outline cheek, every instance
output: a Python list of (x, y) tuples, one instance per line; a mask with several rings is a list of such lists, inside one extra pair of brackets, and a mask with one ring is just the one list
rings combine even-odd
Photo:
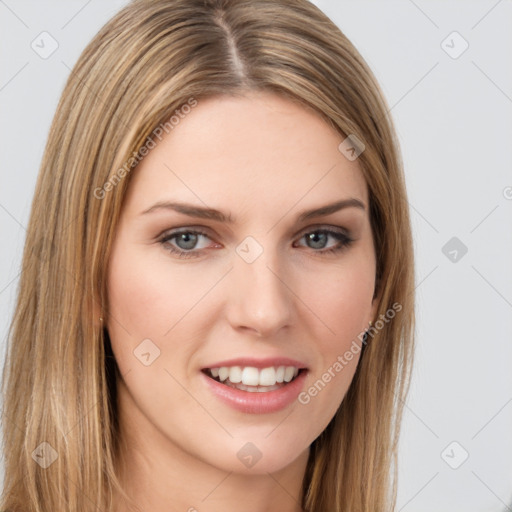
[[(141, 377), (151, 379), (155, 372), (144, 374), (144, 368), (136, 358), (138, 354), (153, 353), (158, 356), (151, 364), (150, 368), (157, 370), (173, 367), (173, 372), (185, 375), (187, 364), (197, 347), (196, 340), (204, 339), (203, 332), (208, 328), (211, 317), (215, 317), (214, 308), (208, 306), (209, 302), (203, 300), (208, 291), (213, 288), (219, 279), (220, 271), (218, 267), (206, 274), (171, 261), (165, 252), (154, 251), (149, 257), (147, 249), (125, 243), (113, 248), (108, 277), (108, 291), (110, 316), (107, 325), (113, 351), (122, 374), (134, 369), (142, 372)], [(151, 344), (144, 340), (151, 340)]]
[(322, 394), (321, 402), (340, 401), (350, 384), (360, 358), (361, 338), (371, 314), (372, 302), (375, 280), (374, 260), (369, 252), (358, 251), (348, 255), (337, 264), (321, 270), (317, 267), (316, 272), (310, 274), (302, 280), (302, 289), (300, 293), (316, 320), (308, 324), (316, 330), (312, 334), (318, 359), (315, 374), (311, 376), (312, 383), (326, 372), (331, 372), (325, 378), (334, 381), (335, 385), (330, 384), (326, 386), (329, 390)]
[(348, 258), (341, 264), (326, 271), (317, 272), (303, 281), (304, 285), (300, 296), (307, 298), (305, 302), (315, 317), (315, 331), (312, 335), (317, 356), (314, 372), (308, 377), (305, 387), (298, 400), (304, 407), (304, 414), (313, 415), (317, 420), (317, 424), (325, 428), (338, 409), (351, 383), (361, 355), (361, 341), (358, 337), (366, 327), (366, 322), (371, 310), (374, 282), (372, 260), (364, 257), (350, 259), (350, 265)]
[(113, 251), (108, 281), (109, 307), (113, 317), (112, 325), (117, 322), (135, 337), (152, 337), (160, 338), (187, 312), (187, 305), (201, 297), (201, 290), (195, 290), (194, 283), (190, 281), (190, 273), (180, 271), (179, 265), (174, 267), (166, 259), (165, 255), (150, 261), (138, 254), (136, 250), (127, 249), (122, 252)]
[(353, 256), (339, 265), (314, 273), (303, 283), (304, 287), (301, 296), (307, 298), (307, 304), (327, 330), (330, 335), (320, 337), (328, 347), (344, 341), (349, 342), (365, 328), (371, 310), (374, 287), (374, 266), (371, 258)]

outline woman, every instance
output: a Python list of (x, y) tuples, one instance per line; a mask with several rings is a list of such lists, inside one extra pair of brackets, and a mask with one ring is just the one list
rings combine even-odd
[(3, 379), (5, 480), (1, 509), (9, 511), (162, 510), (329, 511), (392, 511), (396, 498), (396, 455), (401, 416), (413, 359), (413, 256), (405, 187), (397, 142), (381, 91), (361, 56), (333, 23), (307, 0), (136, 0), (123, 9), (95, 36), (73, 69), (53, 121), (35, 193), (24, 255), (18, 300), (11, 330)]

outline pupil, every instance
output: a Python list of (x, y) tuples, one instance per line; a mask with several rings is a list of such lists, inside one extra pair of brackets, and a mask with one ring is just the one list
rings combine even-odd
[[(197, 236), (196, 234), (188, 233), (183, 233), (177, 238), (176, 242), (181, 249), (193, 249), (197, 241)], [(185, 246), (181, 246), (178, 242), (185, 242)]]
[(322, 241), (319, 246), (315, 245), (314, 244), (313, 248), (322, 248), (326, 245), (325, 244), (327, 236), (325, 233), (310, 233), (308, 236), (308, 240), (316, 244), (318, 243), (318, 238), (322, 238)]

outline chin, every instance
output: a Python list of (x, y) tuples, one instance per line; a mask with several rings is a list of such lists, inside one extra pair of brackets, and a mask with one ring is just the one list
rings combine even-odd
[[(306, 458), (309, 453), (309, 445), (298, 451), (296, 443), (291, 442), (289, 447), (284, 447), (281, 441), (272, 442), (262, 436), (261, 441), (256, 440), (252, 441), (248, 440), (243, 442), (238, 439), (231, 442), (235, 445), (233, 448), (222, 449), (218, 459), (210, 460), (211, 456), (209, 453), (208, 462), (218, 468), (224, 471), (247, 475), (264, 475), (277, 472), (285, 468), (294, 462), (302, 455)], [(233, 452), (233, 456), (228, 455)]]

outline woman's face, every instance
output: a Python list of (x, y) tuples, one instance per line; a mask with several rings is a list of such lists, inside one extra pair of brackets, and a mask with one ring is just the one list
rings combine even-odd
[[(315, 114), (280, 96), (259, 93), (240, 98), (219, 97), (202, 100), (148, 153), (136, 169), (127, 193), (109, 263), (109, 315), (107, 323), (113, 350), (122, 378), (118, 386), (118, 406), (125, 434), (145, 453), (182, 455), (229, 472), (265, 474), (284, 468), (303, 454), (329, 423), (341, 403), (353, 377), (360, 355), (353, 343), (375, 315), (377, 303), (373, 300), (376, 264), (370, 224), (366, 183), (356, 160), (349, 160), (337, 149), (343, 138)], [(211, 377), (217, 373), (235, 383), (241, 378), (252, 391), (236, 389)], [(342, 201), (342, 207), (323, 212), (304, 214)]]

